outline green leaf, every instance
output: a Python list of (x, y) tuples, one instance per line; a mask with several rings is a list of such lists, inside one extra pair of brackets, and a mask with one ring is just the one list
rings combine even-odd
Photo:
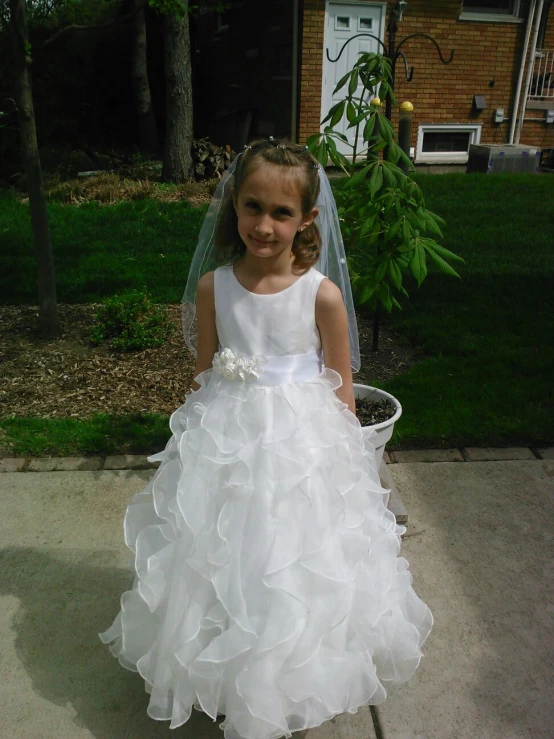
[(410, 262), (409, 266), (412, 274), (420, 287), (427, 274), (425, 251), (417, 238), (415, 245), (414, 253)]
[(360, 231), (360, 237), (363, 237), (370, 232), (373, 228), (375, 224), (375, 216), (371, 216), (363, 221)]
[(388, 166), (384, 166), (389, 163), (385, 161), (382, 164), (383, 177), (385, 186), (393, 188), (396, 186), (396, 179), (394, 175), (391, 171)]
[(442, 227), (446, 226), (446, 222), (443, 218), (436, 214), (430, 211), (427, 211), (430, 217), (432, 217), (435, 222), (440, 226)]
[(340, 139), (342, 141), (350, 145), (349, 142), (348, 138), (342, 133), (338, 131), (333, 131), (332, 135), (336, 138)]
[(374, 292), (374, 287), (370, 284), (366, 284), (364, 288), (362, 289), (359, 301), (360, 305), (361, 304), (368, 302), (372, 296)]
[(384, 278), (388, 271), (389, 267), (389, 261), (390, 257), (387, 255), (379, 264), (375, 272), (374, 278), (375, 282), (380, 282)]
[(371, 148), (371, 152), (373, 153), (377, 153), (382, 150), (387, 146), (387, 142), (382, 140), (374, 144)]
[(432, 249), (437, 253), (446, 258), (458, 262), (465, 263), (465, 260), (460, 256), (454, 253), (448, 249), (440, 245), (433, 241)]
[(436, 252), (431, 249), (426, 249), (429, 256), (437, 265), (442, 272), (451, 276), (461, 279), (459, 274), (440, 256)]
[(398, 151), (399, 148), (393, 140), (388, 146), (387, 155), (387, 161), (395, 165), (399, 158)]
[(354, 104), (349, 100), (346, 107), (346, 111), (347, 119), (351, 128), (351, 126), (355, 125), (356, 111)]
[(366, 123), (363, 130), (363, 141), (368, 142), (373, 133), (375, 126), (376, 118), (376, 114), (371, 114)]
[(346, 101), (343, 100), (339, 103), (334, 112), (331, 118), (330, 123), (331, 127), (336, 126), (343, 117)]
[(433, 218), (430, 218), (428, 212), (426, 213), (425, 224), (426, 230), (430, 231), (430, 232), (442, 237), (443, 235), (441, 230)]
[[(322, 125), (327, 121), (331, 119), (332, 119), (336, 112), (339, 108), (344, 107), (344, 101), (340, 101), (331, 107), (326, 117), (321, 121), (321, 125)], [(331, 126), (333, 125), (332, 123)]]
[(358, 70), (354, 69), (351, 76), (348, 89), (348, 92), (350, 96), (354, 95), (357, 89), (359, 76), (358, 75)]
[(328, 154), (326, 142), (325, 140), (322, 140), (314, 154), (316, 158), (322, 166), (326, 166), (328, 159)]
[(375, 167), (371, 175), (369, 183), (369, 187), (371, 195), (374, 196), (381, 187), (383, 183), (383, 174), (382, 169), (379, 162)]
[(391, 260), (389, 264), (389, 272), (393, 285), (398, 289), (400, 289), (402, 282), (402, 275), (401, 270), (396, 260)]
[(390, 288), (388, 284), (382, 284), (379, 293), (379, 298), (381, 301), (383, 306), (387, 312), (391, 312), (392, 308), (392, 301), (390, 292)]
[(341, 78), (337, 84), (333, 92), (333, 96), (345, 85), (349, 77), (350, 77), (351, 71), (348, 72), (348, 73)]
[(360, 183), (363, 182), (372, 168), (376, 167), (376, 162), (372, 162), (372, 163), (364, 167), (359, 171), (355, 175), (349, 179), (344, 187), (350, 189), (356, 186)]
[(385, 235), (384, 240), (386, 242), (390, 241), (399, 231), (401, 229), (403, 221), (401, 219), (392, 224), (392, 225), (387, 231)]
[(409, 171), (415, 171), (415, 168), (413, 163), (410, 158), (399, 145), (398, 148), (398, 158), (406, 164), (409, 169)]
[(308, 136), (306, 140), (306, 143), (310, 152), (313, 154), (319, 144), (320, 137), (319, 133)]

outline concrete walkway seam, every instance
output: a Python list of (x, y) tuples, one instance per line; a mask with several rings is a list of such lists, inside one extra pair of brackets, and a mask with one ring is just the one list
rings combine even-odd
[[(387, 464), (461, 462), (504, 461), (510, 460), (527, 461), (554, 460), (554, 447), (538, 448), (531, 447), (489, 448), (468, 447), (464, 448), (393, 451), (384, 453), (383, 458)], [(142, 455), (112, 455), (107, 456), (73, 457), (42, 457), (38, 458), (22, 457), (8, 457), (0, 458), (0, 472), (100, 471), (113, 470), (133, 470), (156, 469), (159, 463), (151, 463)]]

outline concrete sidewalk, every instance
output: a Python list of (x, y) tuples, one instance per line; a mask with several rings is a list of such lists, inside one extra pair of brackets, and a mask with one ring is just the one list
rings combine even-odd
[[(402, 553), (409, 562), (416, 590), (433, 611), (436, 625), (424, 647), (424, 658), (413, 680), (393, 690), (377, 712), (385, 739), (546, 739), (552, 736), (553, 636), (548, 614), (552, 585), (550, 566), (553, 524), (554, 461), (548, 453), (504, 461), (469, 461), (420, 462), (398, 457), (388, 466), (410, 515)], [(0, 739), (136, 739), (161, 737), (222, 738), (223, 732), (206, 715), (195, 712), (188, 723), (175, 731), (146, 717), (147, 698), (141, 678), (121, 668), (95, 635), (110, 624), (118, 608), (119, 596), (133, 580), (126, 566), (129, 554), (122, 541), (122, 520), (126, 505), (151, 477), (152, 470), (105, 469), (93, 471), (6, 472), (0, 476), (0, 542), (0, 658), (2, 673), (0, 684)], [(344, 715), (304, 734), (309, 739), (373, 739), (376, 735), (368, 707), (353, 715)]]

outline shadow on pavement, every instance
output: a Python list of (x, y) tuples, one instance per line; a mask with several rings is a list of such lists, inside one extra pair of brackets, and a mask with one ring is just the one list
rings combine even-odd
[(34, 691), (46, 700), (63, 707), (70, 703), (75, 712), (72, 720), (80, 727), (84, 727), (97, 739), (134, 739), (159, 737), (221, 739), (223, 731), (209, 717), (195, 710), (188, 722), (177, 730), (169, 730), (169, 722), (156, 722), (146, 715), (148, 698), (142, 677), (123, 669), (96, 635), (108, 627), (117, 613), (121, 593), (132, 585), (132, 572), (101, 565), (110, 559), (110, 552), (85, 552), (76, 550), (53, 554), (28, 547), (12, 547), (0, 550), (0, 595), (14, 595), (21, 603), (10, 626), (14, 633), (17, 655), (31, 679)]

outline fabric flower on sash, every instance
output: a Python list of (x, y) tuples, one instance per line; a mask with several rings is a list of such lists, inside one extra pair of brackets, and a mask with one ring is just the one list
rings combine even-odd
[(225, 348), (220, 352), (215, 354), (213, 360), (213, 370), (227, 380), (237, 380), (244, 383), (250, 380), (254, 380), (258, 379), (261, 371), (261, 365), (267, 361), (264, 356), (241, 357), (237, 356), (231, 349)]

